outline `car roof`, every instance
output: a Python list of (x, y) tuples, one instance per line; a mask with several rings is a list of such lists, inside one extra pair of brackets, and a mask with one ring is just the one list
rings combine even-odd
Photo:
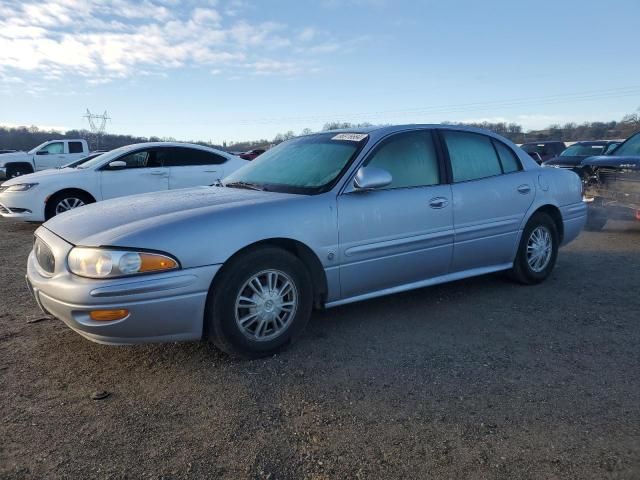
[(451, 124), (403, 124), (399, 125), (394, 125), (376, 126), (352, 128), (337, 129), (311, 134), (312, 135), (336, 133), (352, 133), (367, 134), (374, 138), (381, 138), (391, 134), (408, 130), (419, 129), (450, 129), (493, 136), (504, 140), (504, 137), (492, 131), (476, 127)]
[(210, 151), (214, 151), (213, 152), (230, 156), (230, 154), (221, 150), (211, 147), (203, 145), (183, 142), (145, 142), (141, 143), (136, 143), (128, 145), (121, 147), (123, 149), (130, 150), (147, 148), (160, 147), (185, 147)]

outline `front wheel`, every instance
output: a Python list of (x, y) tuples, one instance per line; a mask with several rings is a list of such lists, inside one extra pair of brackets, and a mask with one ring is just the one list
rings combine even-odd
[(520, 283), (530, 285), (542, 282), (549, 276), (555, 265), (559, 246), (559, 237), (556, 225), (552, 218), (544, 212), (538, 212), (531, 217), (524, 230), (513, 267), (510, 272), (512, 278)]
[(70, 191), (68, 192), (61, 192), (51, 197), (47, 203), (45, 211), (45, 216), (46, 220), (58, 215), (93, 202), (94, 201), (89, 195), (79, 192)]
[(313, 294), (309, 272), (299, 258), (284, 250), (272, 246), (252, 251), (238, 257), (223, 267), (210, 292), (205, 315), (205, 334), (216, 347), (232, 355), (245, 358), (256, 358), (274, 354), (289, 345), (303, 330), (311, 314)]

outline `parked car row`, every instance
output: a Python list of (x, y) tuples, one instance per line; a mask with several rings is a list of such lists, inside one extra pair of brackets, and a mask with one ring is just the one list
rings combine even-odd
[[(38, 173), (3, 183), (0, 201), (6, 210), (23, 204), (10, 199), (23, 198), (32, 220), (53, 217), (36, 231), (36, 241), (27, 264), (28, 281), (39, 307), (90, 340), (108, 344), (123, 344), (207, 339), (226, 352), (245, 357), (271, 355), (298, 338), (314, 308), (328, 308), (392, 293), (504, 270), (517, 281), (528, 285), (544, 281), (554, 268), (559, 247), (575, 239), (587, 221), (580, 178), (568, 169), (541, 168), (533, 159), (507, 139), (481, 129), (447, 125), (410, 125), (327, 132), (292, 139), (275, 147), (249, 162), (204, 147), (160, 144), (133, 145), (104, 154), (73, 168)], [(77, 209), (70, 203), (106, 200)], [(115, 199), (133, 192), (174, 189)], [(198, 183), (211, 186), (176, 189)]]
[(47, 170), (19, 176), (0, 185), (0, 216), (38, 222), (45, 221), (59, 214), (90, 203), (135, 194), (213, 184), (248, 162), (225, 152), (198, 145), (162, 142), (134, 144), (116, 149), (109, 152), (79, 159), (59, 169)]

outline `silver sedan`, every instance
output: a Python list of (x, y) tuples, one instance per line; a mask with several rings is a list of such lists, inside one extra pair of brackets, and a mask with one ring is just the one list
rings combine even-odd
[(314, 308), (326, 308), (496, 271), (508, 271), (513, 279), (525, 285), (545, 281), (554, 267), (559, 247), (578, 237), (587, 217), (579, 176), (568, 170), (542, 168), (511, 142), (488, 131), (455, 126), (413, 125), (320, 133), (293, 139), (272, 149), (215, 186), (139, 195), (90, 205), (55, 217), (37, 230), (35, 244), (28, 261), (28, 281), (41, 308), (93, 342), (120, 344), (208, 339), (225, 352), (246, 357), (266, 356), (285, 347), (301, 333)]

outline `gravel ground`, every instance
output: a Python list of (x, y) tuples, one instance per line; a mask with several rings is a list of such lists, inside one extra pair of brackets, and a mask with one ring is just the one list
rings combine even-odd
[[(459, 478), (549, 479), (558, 478), (640, 478), (640, 226), (614, 222), (603, 233), (583, 233), (578, 240), (561, 251), (556, 271), (545, 284), (533, 287), (516, 286), (498, 274), (396, 295), (314, 314), (304, 337), (284, 354), (253, 362), (234, 361), (203, 343), (121, 347), (100, 346), (83, 339), (56, 320), (32, 321), (42, 319), (24, 284), (23, 274), (35, 227), (0, 220), (0, 296), (0, 478), (229, 478), (234, 479)], [(107, 399), (92, 400), (93, 391), (110, 391)]]

